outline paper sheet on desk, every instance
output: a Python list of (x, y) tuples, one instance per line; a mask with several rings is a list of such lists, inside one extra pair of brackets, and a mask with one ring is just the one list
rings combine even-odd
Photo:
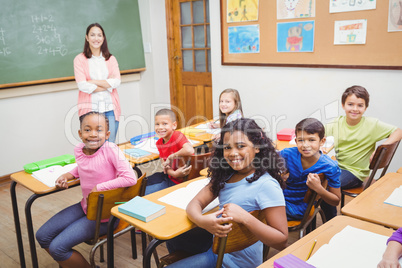
[[(324, 245), (317, 250), (314, 255), (306, 262), (318, 268), (324, 267), (325, 268), (354, 268), (358, 267), (371, 268), (376, 268), (378, 263), (379, 263), (386, 248), (386, 242), (388, 237), (360, 229), (349, 226), (346, 226), (342, 231), (333, 236), (329, 243)], [(402, 259), (400, 259), (401, 264)]]
[(156, 144), (157, 138), (156, 140), (153, 136), (152, 138), (145, 139), (141, 142), (135, 145), (135, 148), (138, 148), (143, 150), (146, 151), (160, 155), (159, 154), (159, 152), (156, 146)]
[(219, 128), (215, 128), (213, 129), (209, 128), (208, 124), (201, 124), (195, 127), (195, 128), (204, 130), (205, 131), (209, 134), (213, 134), (215, 135), (220, 133), (221, 131), (221, 129)]
[(50, 187), (54, 187), (55, 186), (55, 182), (61, 175), (70, 171), (76, 167), (78, 165), (75, 163), (63, 166), (58, 165), (52, 166), (33, 172), (32, 175), (33, 177), (46, 185)]
[[(208, 184), (211, 178), (206, 178), (189, 183), (186, 187), (178, 189), (158, 199), (160, 201), (165, 203), (185, 210), (189, 202), (196, 196), (198, 192)], [(219, 199), (217, 198), (211, 202), (207, 207), (205, 207), (202, 213), (205, 213), (219, 205)]]
[(193, 140), (188, 138), (188, 141), (192, 144), (190, 145), (198, 144), (201, 142), (199, 141)]
[(384, 203), (400, 207), (402, 207), (402, 185), (398, 188), (394, 189), (394, 190), (391, 194), (384, 202)]

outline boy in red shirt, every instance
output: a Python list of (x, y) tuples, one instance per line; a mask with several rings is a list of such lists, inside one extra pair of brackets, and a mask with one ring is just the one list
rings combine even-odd
[[(188, 175), (191, 170), (191, 166), (184, 165), (183, 157), (194, 155), (194, 149), (183, 133), (174, 130), (177, 128), (176, 115), (169, 109), (162, 109), (155, 114), (155, 131), (160, 138), (156, 143), (164, 171), (155, 173), (148, 178), (145, 195), (161, 190), (182, 182), (184, 177)], [(188, 252), (192, 254), (198, 254), (206, 251), (212, 246), (212, 234), (205, 230), (198, 227), (191, 230), (166, 242), (167, 250), (171, 253), (179, 250)]]
[(182, 178), (188, 175), (191, 170), (191, 166), (186, 166), (181, 163), (183, 158), (194, 154), (194, 149), (183, 133), (176, 131), (177, 125), (176, 116), (172, 110), (168, 109), (162, 109), (157, 112), (155, 116), (155, 132), (161, 138), (156, 142), (163, 168), (163, 172), (158, 172), (148, 177), (147, 185), (145, 195), (161, 190), (182, 182)]

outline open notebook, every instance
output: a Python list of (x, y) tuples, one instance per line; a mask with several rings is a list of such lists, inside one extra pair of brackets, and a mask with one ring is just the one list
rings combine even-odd
[[(386, 248), (386, 244), (388, 237), (353, 227), (347, 225), (343, 230), (332, 237), (328, 244), (321, 246), (307, 262), (308, 263), (316, 267), (335, 268), (354, 268), (358, 267), (371, 268), (376, 268), (378, 263), (379, 263)], [(398, 261), (402, 264), (402, 258)]]
[[(397, 207), (402, 207), (402, 184), (401, 186), (395, 189), (394, 190), (391, 194), (384, 202), (385, 203), (390, 205), (399, 206)], [(402, 211), (401, 212), (402, 214)]]
[[(156, 139), (153, 137), (145, 139), (136, 143), (135, 148), (138, 149), (156, 154), (160, 155), (159, 154), (159, 152), (157, 148), (156, 143), (158, 139)], [(199, 143), (199, 141), (188, 139), (189, 142), (193, 145)]]
[[(195, 128), (200, 130), (204, 130), (206, 133), (211, 134), (218, 134), (222, 131), (221, 130), (220, 128), (211, 129), (208, 125), (209, 124), (201, 124), (195, 127)], [(219, 124), (219, 121), (218, 122)]]
[[(160, 201), (168, 204), (185, 210), (189, 202), (196, 196), (198, 192), (208, 184), (211, 178), (206, 178), (200, 180), (194, 181), (188, 184), (186, 187), (178, 189), (158, 199)], [(211, 202), (207, 207), (205, 207), (202, 213), (205, 213), (209, 211), (219, 205), (219, 199), (217, 198)]]
[(32, 175), (34, 178), (40, 181), (46, 185), (50, 187), (54, 187), (55, 186), (55, 182), (59, 176), (70, 171), (76, 167), (78, 165), (75, 163), (63, 166), (59, 165), (52, 166), (33, 172)]

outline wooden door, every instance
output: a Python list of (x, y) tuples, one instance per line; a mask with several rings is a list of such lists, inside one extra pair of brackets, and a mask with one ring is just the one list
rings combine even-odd
[(210, 36), (209, 13), (209, 0), (166, 0), (168, 46), (171, 106), (178, 116), (178, 126), (182, 127), (197, 123), (212, 118), (212, 89), (211, 66)]

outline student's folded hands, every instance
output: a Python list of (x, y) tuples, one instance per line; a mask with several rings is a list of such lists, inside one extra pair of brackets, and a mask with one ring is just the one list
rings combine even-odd
[(306, 185), (311, 189), (317, 192), (322, 188), (320, 177), (319, 178), (318, 174), (313, 173), (309, 173), (307, 177)]
[(190, 166), (183, 166), (179, 168), (175, 171), (174, 170), (174, 175), (171, 175), (174, 177), (179, 178), (187, 176), (190, 172), (192, 168), (191, 164)]
[(201, 224), (200, 223), (200, 227), (206, 230), (215, 236), (220, 237), (226, 237), (228, 233), (232, 230), (232, 223), (229, 222), (233, 220), (231, 217), (218, 217), (223, 214), (224, 209), (223, 208), (218, 211), (214, 213), (208, 214), (203, 216), (203, 220)]
[(249, 213), (238, 205), (232, 203), (228, 203), (223, 206), (224, 212), (223, 210), (222, 217), (227, 218), (232, 218), (235, 222), (244, 224), (247, 220), (247, 219), (250, 215)]

